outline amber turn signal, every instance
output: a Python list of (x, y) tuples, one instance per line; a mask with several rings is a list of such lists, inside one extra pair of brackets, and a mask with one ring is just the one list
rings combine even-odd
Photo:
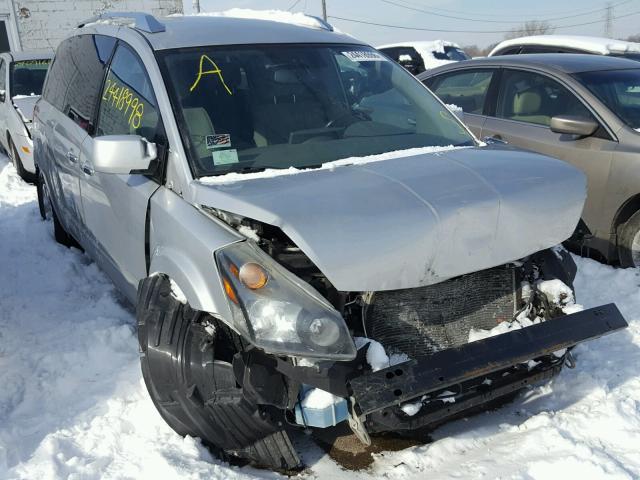
[(246, 263), (240, 268), (239, 275), (239, 279), (244, 285), (250, 289), (255, 290), (262, 288), (267, 284), (268, 278), (267, 272), (265, 271), (263, 267), (256, 263)]

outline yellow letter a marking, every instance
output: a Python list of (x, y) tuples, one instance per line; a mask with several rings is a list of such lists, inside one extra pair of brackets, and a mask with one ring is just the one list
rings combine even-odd
[[(189, 90), (191, 92), (195, 89), (204, 75), (214, 74), (218, 75), (221, 82), (224, 87), (229, 94), (232, 95), (232, 92), (226, 84), (223, 77), (222, 72), (215, 62), (206, 55), (202, 55), (200, 59), (199, 67), (199, 71), (197, 77), (195, 81)], [(205, 60), (214, 68), (207, 70), (203, 70)]]

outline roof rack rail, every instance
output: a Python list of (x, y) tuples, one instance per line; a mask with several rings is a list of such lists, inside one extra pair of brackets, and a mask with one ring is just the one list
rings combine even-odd
[(312, 18), (318, 22), (321, 28), (322, 28), (331, 32), (335, 31), (334, 30), (334, 27), (329, 23), (325, 20), (317, 16), (306, 14), (304, 15), (311, 18)]
[(132, 19), (134, 22), (134, 28), (150, 33), (164, 32), (166, 30), (165, 26), (156, 19), (152, 14), (141, 12), (105, 12), (82, 22), (76, 26), (80, 28), (92, 23), (103, 20), (118, 19)]

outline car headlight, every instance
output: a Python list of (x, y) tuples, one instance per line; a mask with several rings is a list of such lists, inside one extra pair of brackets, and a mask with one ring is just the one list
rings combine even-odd
[(344, 321), (339, 312), (313, 288), (280, 265), (250, 242), (238, 242), (217, 251), (215, 257), (220, 272), (224, 290), (232, 312), (234, 324), (245, 334), (254, 345), (269, 353), (305, 357), (338, 360), (352, 360), (356, 354), (355, 345)]

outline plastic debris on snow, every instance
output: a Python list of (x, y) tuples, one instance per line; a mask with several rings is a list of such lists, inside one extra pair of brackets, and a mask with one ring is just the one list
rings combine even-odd
[[(320, 170), (333, 170), (338, 167), (363, 165), (369, 163), (424, 154), (437, 154), (443, 152), (460, 149), (476, 148), (468, 146), (462, 147), (456, 147), (451, 145), (442, 147), (423, 147), (387, 152), (380, 154), (361, 157), (352, 157), (325, 163), (319, 168), (299, 168), (291, 167), (284, 169), (265, 169), (264, 171), (249, 173), (243, 173), (231, 172), (223, 175), (203, 177), (197, 180), (200, 184), (213, 185), (223, 185), (262, 178), (268, 178), (312, 172), (316, 172)], [(479, 148), (487, 145), (485, 144), (478, 144)]]

